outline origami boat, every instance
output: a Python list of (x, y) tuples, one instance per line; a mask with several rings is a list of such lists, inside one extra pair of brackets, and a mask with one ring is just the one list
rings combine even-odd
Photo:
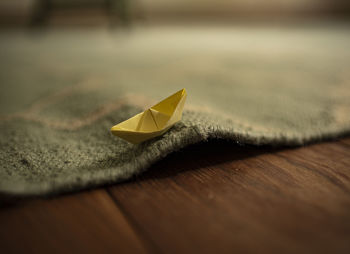
[(182, 116), (182, 112), (187, 95), (186, 89), (183, 89), (163, 100), (157, 104), (148, 109), (143, 112), (136, 115), (112, 127), (111, 130), (112, 134), (130, 142), (130, 143), (137, 144), (152, 138), (159, 136), (163, 134), (177, 122), (181, 120)]

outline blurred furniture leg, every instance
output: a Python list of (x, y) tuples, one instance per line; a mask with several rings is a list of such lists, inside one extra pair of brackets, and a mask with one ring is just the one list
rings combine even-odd
[(47, 25), (47, 22), (48, 16), (52, 6), (51, 5), (51, 1), (49, 0), (37, 0), (34, 6), (34, 8), (30, 24), (32, 26), (37, 26), (35, 27)]
[(117, 25), (118, 23), (122, 25), (122, 26), (126, 26), (130, 23), (129, 14), (129, 4), (128, 0), (105, 0), (106, 5), (108, 12), (110, 21), (110, 25), (113, 27)]
[(38, 27), (42, 27), (47, 25), (49, 20), (50, 16), (54, 10), (61, 8), (62, 9), (83, 9), (87, 7), (92, 8), (97, 8), (102, 7), (109, 21), (109, 24), (113, 27), (120, 25), (124, 26), (129, 24), (129, 19), (128, 10), (129, 4), (128, 0), (102, 0), (90, 1), (83, 4), (81, 2), (77, 1), (58, 2), (54, 0), (36, 0), (31, 20), (31, 26)]

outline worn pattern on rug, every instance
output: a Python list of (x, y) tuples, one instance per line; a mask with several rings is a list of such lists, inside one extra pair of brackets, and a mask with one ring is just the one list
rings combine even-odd
[[(304, 28), (273, 29), (265, 28), (198, 28), (140, 28), (126, 34), (122, 32), (93, 31), (67, 32), (60, 31), (44, 33), (36, 36), (19, 32), (2, 32), (0, 42), (0, 106), (0, 162), (0, 192), (15, 195), (43, 195), (65, 192), (122, 181), (147, 169), (151, 164), (172, 152), (194, 143), (214, 138), (228, 139), (241, 144), (264, 145), (300, 145), (348, 134), (350, 130), (350, 53), (348, 49), (350, 38), (347, 27), (326, 27), (316, 29)], [(162, 136), (138, 145), (133, 145), (111, 135), (109, 131), (111, 126), (130, 117), (185, 86), (188, 92), (183, 120)]]

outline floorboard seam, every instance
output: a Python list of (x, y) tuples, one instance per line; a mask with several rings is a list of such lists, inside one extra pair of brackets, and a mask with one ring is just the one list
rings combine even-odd
[(146, 232), (140, 228), (134, 219), (130, 216), (129, 215), (122, 205), (115, 197), (109, 188), (105, 189), (107, 193), (113, 201), (114, 203), (121, 212), (130, 226), (134, 231), (137, 235), (144, 245), (148, 253), (162, 253), (153, 241), (148, 236)]

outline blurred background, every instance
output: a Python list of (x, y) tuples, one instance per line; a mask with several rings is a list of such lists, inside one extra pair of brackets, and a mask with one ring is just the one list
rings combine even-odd
[(190, 23), (205, 22), (203, 23), (220, 22), (227, 23), (244, 22), (295, 21), (317, 19), (348, 19), (350, 11), (350, 1), (344, 0), (214, 0), (101, 0), (0, 0), (0, 25), (4, 27), (15, 26), (23, 27), (36, 26), (108, 26), (114, 27), (125, 26), (134, 23), (154, 23), (158, 24), (183, 22)]
[[(310, 114), (302, 114), (306, 122), (312, 123), (314, 117), (328, 121), (320, 106), (324, 101), (324, 91), (333, 91), (332, 99), (326, 92), (329, 101), (339, 100), (338, 95), (348, 94), (349, 87), (342, 88), (345, 92), (335, 92), (335, 86), (340, 87), (347, 85), (350, 62), (350, 35), (349, 31), (350, 1), (345, 0), (147, 0), (0, 0), (0, 79), (0, 113), (7, 114), (24, 109), (39, 99), (65, 87), (94, 84), (101, 99), (94, 93), (88, 98), (80, 96), (74, 100), (75, 104), (65, 108), (64, 115), (58, 105), (56, 114), (50, 112), (50, 116), (62, 114), (65, 118), (69, 115), (87, 114), (91, 109), (116, 98), (116, 94), (134, 93), (157, 100), (186, 86), (189, 93), (188, 104), (203, 109), (203, 102), (212, 109), (234, 115), (236, 119), (259, 122), (260, 117), (264, 119), (264, 127), (275, 128), (282, 117), (286, 117), (285, 128), (290, 128), (289, 119), (308, 109)], [(320, 104), (301, 106), (300, 101), (307, 103), (319, 99)]]

